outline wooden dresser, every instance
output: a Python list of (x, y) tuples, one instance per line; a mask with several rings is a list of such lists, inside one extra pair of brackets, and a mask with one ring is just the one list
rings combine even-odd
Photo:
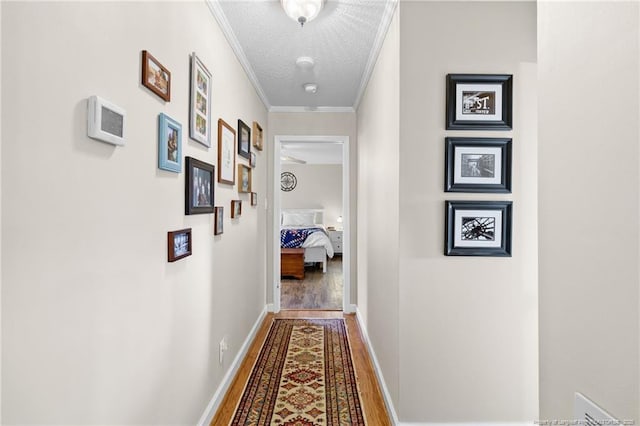
[(281, 248), (281, 277), (290, 276), (299, 279), (304, 279), (304, 248)]

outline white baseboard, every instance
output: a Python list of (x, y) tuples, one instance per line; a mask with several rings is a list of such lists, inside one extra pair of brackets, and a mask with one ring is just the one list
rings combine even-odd
[(200, 426), (209, 426), (236, 374), (265, 317), (267, 313), (267, 306), (265, 306), (252, 328), (221, 382), (197, 424)]
[[(376, 376), (381, 387), (385, 404), (392, 418), (394, 425), (406, 425), (399, 422), (390, 394), (383, 377), (381, 369), (374, 351), (365, 326), (362, 320), (361, 313), (356, 305), (354, 309), (356, 313), (356, 318), (360, 327), (360, 330), (362, 334), (375, 370)], [(407, 426), (412, 424), (406, 423)]]
[(347, 306), (346, 310), (344, 310), (344, 313), (356, 313), (357, 311), (357, 305), (353, 304), (351, 304)]

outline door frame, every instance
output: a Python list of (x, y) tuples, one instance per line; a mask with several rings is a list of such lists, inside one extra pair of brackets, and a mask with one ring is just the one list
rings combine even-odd
[(349, 313), (353, 311), (350, 298), (351, 290), (350, 273), (351, 269), (350, 212), (350, 162), (349, 151), (350, 145), (348, 136), (310, 136), (288, 135), (275, 135), (274, 139), (273, 172), (272, 192), (273, 220), (272, 226), (273, 238), (272, 255), (273, 263), (272, 291), (273, 297), (273, 312), (280, 312), (280, 232), (281, 198), (280, 182), (281, 168), (281, 160), (280, 155), (282, 142), (333, 143), (341, 143), (343, 152), (342, 167), (342, 196), (343, 218), (343, 253), (342, 257), (343, 263), (343, 299), (342, 308), (345, 313)]

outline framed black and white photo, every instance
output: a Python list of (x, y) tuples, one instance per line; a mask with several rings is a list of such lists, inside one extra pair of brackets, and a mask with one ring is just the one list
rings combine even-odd
[(190, 228), (168, 232), (168, 262), (174, 262), (178, 260), (191, 255), (192, 253), (192, 230)]
[(445, 141), (445, 192), (507, 193), (511, 193), (511, 152), (512, 140), (508, 138), (470, 138), (448, 137)]
[(194, 140), (208, 147), (211, 147), (211, 122), (210, 118), (211, 114), (211, 74), (194, 52), (191, 56), (191, 64), (190, 75), (191, 79), (190, 86), (189, 131), (189, 137)]
[(446, 85), (446, 130), (473, 130), (477, 129), (492, 130), (512, 130), (512, 75), (496, 74), (448, 74)]
[(512, 201), (446, 201), (445, 224), (445, 256), (488, 256), (511, 257)]
[(238, 139), (238, 155), (247, 159), (250, 160), (251, 145), (251, 130), (249, 126), (242, 121), (243, 120), (238, 119), (237, 137)]
[(214, 209), (214, 166), (191, 157), (186, 157), (185, 199), (185, 215), (213, 213)]

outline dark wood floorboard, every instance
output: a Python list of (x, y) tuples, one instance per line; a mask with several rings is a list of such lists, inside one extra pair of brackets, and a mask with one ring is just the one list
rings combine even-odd
[(305, 267), (305, 276), (304, 280), (285, 278), (281, 278), (281, 309), (288, 310), (310, 309), (331, 310), (342, 310), (343, 294), (343, 289), (342, 260), (341, 256), (336, 256), (328, 261), (326, 274), (322, 272), (322, 268), (317, 266)]

